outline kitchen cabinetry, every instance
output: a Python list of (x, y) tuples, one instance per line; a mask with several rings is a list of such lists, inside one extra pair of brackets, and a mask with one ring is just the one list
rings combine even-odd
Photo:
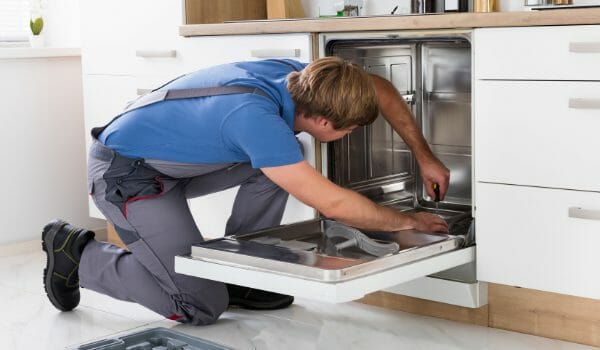
[(600, 284), (596, 277), (600, 258), (593, 248), (600, 244), (600, 160), (595, 153), (600, 146), (596, 133), (600, 124), (600, 26), (573, 26), (569, 27), (498, 28), (476, 30), (474, 37), (475, 90), (474, 95), (476, 208), (477, 234), (477, 275), (479, 280), (596, 299), (600, 299)]
[[(183, 1), (162, 0), (150, 2), (138, 0), (124, 2), (113, 0), (95, 2), (87, 0), (81, 3), (82, 19), (82, 62), (86, 135), (86, 148), (90, 145), (89, 129), (105, 124), (121, 111), (127, 102), (182, 74), (213, 65), (237, 61), (265, 58), (291, 58), (308, 63), (312, 57), (311, 35), (306, 33), (274, 35), (200, 37), (186, 38), (180, 36), (178, 30), (184, 19)], [(223, 233), (225, 224), (230, 212), (237, 188), (189, 201), (190, 206), (200, 230), (208, 236), (217, 236)], [(287, 223), (313, 218), (315, 214), (313, 209), (290, 197), (282, 222)], [(299, 135), (308, 161), (314, 165), (315, 142), (307, 135)], [(102, 218), (101, 214), (90, 201), (90, 216)], [(143, 14), (137, 9), (144, 8)]]

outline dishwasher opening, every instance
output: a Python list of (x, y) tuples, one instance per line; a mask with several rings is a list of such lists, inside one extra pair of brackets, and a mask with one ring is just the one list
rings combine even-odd
[[(369, 73), (380, 76), (390, 81), (403, 96), (432, 151), (450, 169), (450, 184), (445, 199), (437, 204), (428, 196), (423, 184), (415, 157), (401, 138), (381, 114), (371, 125), (359, 127), (342, 139), (325, 145), (325, 151), (322, 165), (329, 179), (341, 186), (355, 190), (381, 205), (387, 206), (407, 213), (425, 211), (439, 215), (448, 222), (451, 235), (466, 235), (466, 245), (473, 245), (475, 241), (474, 223), (471, 211), (472, 200), (471, 89), (471, 44), (466, 36), (445, 36), (394, 38), (351, 38), (333, 39), (325, 42), (325, 56), (338, 56), (362, 66)], [(471, 263), (458, 274), (443, 272), (434, 276), (467, 282), (476, 282), (475, 263)]]

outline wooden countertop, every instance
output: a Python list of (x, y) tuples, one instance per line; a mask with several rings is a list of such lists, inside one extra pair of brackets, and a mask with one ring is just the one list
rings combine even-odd
[(212, 24), (184, 25), (180, 27), (180, 35), (189, 36), (255, 34), (325, 32), (337, 32), (383, 30), (439, 29), (530, 26), (565, 25), (600, 24), (600, 8), (585, 8), (581, 9), (569, 9), (515, 12), (475, 13), (466, 13), (398, 16), (390, 15), (386, 16), (316, 19), (265, 20)]

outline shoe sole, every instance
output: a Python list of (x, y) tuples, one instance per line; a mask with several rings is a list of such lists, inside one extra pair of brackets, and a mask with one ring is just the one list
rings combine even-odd
[[(58, 309), (62, 311), (69, 311), (73, 309), (66, 308), (60, 304), (51, 289), (51, 281), (54, 271), (54, 258), (53, 249), (54, 245), (53, 242), (57, 234), (67, 223), (61, 220), (57, 220), (50, 223), (45, 226), (42, 233), (42, 248), (47, 257), (46, 262), (46, 267), (43, 272), (44, 284), (44, 288), (47, 295), (52, 304)], [(52, 250), (48, 254), (48, 246)]]
[(294, 301), (293, 297), (286, 298), (286, 300), (279, 300), (268, 302), (248, 301), (250, 300), (237, 298), (233, 297), (235, 298), (230, 298), (229, 306), (233, 306), (238, 307), (243, 309), (254, 310), (276, 310), (286, 308), (290, 306)]

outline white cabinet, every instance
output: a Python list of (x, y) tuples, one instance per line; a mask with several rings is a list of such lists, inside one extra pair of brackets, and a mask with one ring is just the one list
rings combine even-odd
[(134, 1), (107, 0), (103, 1), (83, 0), (80, 2), (81, 24), (82, 70), (83, 74), (116, 74), (125, 75), (130, 74), (133, 67), (133, 56), (135, 49), (133, 45), (134, 39), (134, 20), (142, 14), (136, 9)]
[(83, 0), (80, 5), (82, 27), (82, 69), (84, 74), (107, 74), (132, 75), (139, 67), (140, 62), (136, 57), (136, 52), (140, 53), (157, 52), (168, 50), (177, 50), (178, 40), (183, 39), (178, 34), (178, 28), (183, 22), (183, 0), (155, 0), (151, 2), (140, 0), (130, 0), (126, 1), (110, 0), (99, 1)]
[(308, 63), (312, 55), (310, 34), (306, 33), (298, 34), (279, 34), (235, 36), (213, 36), (184, 38), (179, 36), (169, 44), (155, 45), (137, 45), (141, 48), (135, 51), (135, 68), (133, 72), (136, 78), (137, 88), (142, 92), (156, 87), (180, 75), (211, 66), (240, 61), (254, 60), (264, 58), (289, 58)]
[(574, 80), (600, 80), (600, 25), (585, 25), (583, 26), (525, 27), (513, 28), (499, 28), (479, 29), (475, 31), (475, 58), (474, 73), (477, 79)]
[(600, 285), (594, 276), (600, 263), (595, 247), (599, 245), (600, 191), (600, 161), (596, 153), (600, 146), (596, 133), (600, 125), (600, 49), (600, 26), (574, 26), (570, 27), (542, 27), (477, 29), (474, 34), (474, 112), (475, 202), (477, 229), (477, 275), (479, 280), (566, 294), (600, 299)]
[(478, 187), (477, 216), (477, 251), (478, 277), (481, 280), (591, 298), (600, 299), (600, 278), (598, 278), (600, 237), (600, 193), (592, 192), (559, 190), (553, 189), (480, 183)]
[(478, 134), (476, 172), (479, 181), (594, 191), (600, 191), (600, 157), (594, 154), (596, 150), (600, 150), (600, 139), (597, 134), (600, 129), (600, 82), (517, 81), (479, 81), (477, 85), (477, 112), (476, 121)]

